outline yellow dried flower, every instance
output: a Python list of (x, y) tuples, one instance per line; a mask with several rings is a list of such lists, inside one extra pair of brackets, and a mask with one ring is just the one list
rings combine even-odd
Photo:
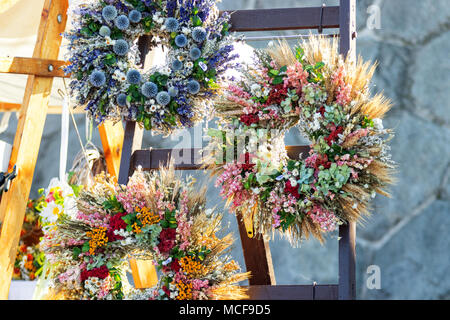
[(155, 214), (151, 212), (149, 208), (145, 207), (141, 208), (137, 207), (136, 206), (135, 211), (138, 212), (137, 217), (141, 222), (144, 227), (147, 225), (152, 225), (160, 222), (160, 218), (158, 214)]
[(188, 276), (192, 276), (201, 275), (205, 274), (207, 270), (206, 270), (205, 266), (200, 263), (189, 256), (184, 256), (186, 257), (181, 258), (179, 262), (183, 270)]
[(175, 283), (179, 293), (177, 297), (175, 298), (178, 300), (191, 300), (192, 298), (192, 283), (185, 283), (181, 281), (179, 281)]
[(98, 248), (106, 245), (108, 241), (108, 239), (106, 235), (106, 227), (98, 227), (100, 228), (96, 228), (91, 231), (86, 232), (86, 235), (90, 238), (89, 243), (89, 252), (91, 255), (94, 254), (95, 250)]

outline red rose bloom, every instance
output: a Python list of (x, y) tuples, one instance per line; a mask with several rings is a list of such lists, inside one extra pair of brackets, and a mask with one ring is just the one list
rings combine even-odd
[(177, 272), (179, 271), (181, 267), (177, 258), (173, 258), (175, 259), (172, 261), (170, 266), (172, 271)]
[(332, 163), (328, 160), (328, 156), (325, 154), (315, 154), (306, 159), (306, 164), (308, 167), (316, 169), (316, 173), (318, 169), (319, 171), (319, 167), (322, 166), (326, 169), (330, 168), (331, 164)]
[(334, 142), (338, 135), (339, 134), (343, 132), (343, 127), (341, 126), (336, 127), (338, 128), (333, 128), (329, 136), (324, 138), (327, 142), (329, 146), (331, 146), (333, 142)]
[(170, 292), (166, 286), (163, 286), (162, 289), (169, 298), (170, 296)]
[(111, 217), (109, 225), (107, 232), (108, 241), (113, 242), (111, 241), (121, 240), (125, 239), (122, 236), (114, 234), (114, 230), (126, 229), (127, 225), (123, 220), (122, 217), (128, 214), (126, 213), (119, 213)]
[(173, 247), (175, 245), (176, 231), (176, 230), (171, 228), (162, 229), (162, 230), (160, 234), (160, 241), (158, 245), (157, 246), (160, 252), (162, 253), (166, 253), (170, 251)]
[(287, 89), (286, 87), (285, 89), (283, 84), (280, 84), (273, 86), (272, 89), (269, 94), (268, 98), (266, 102), (266, 105), (280, 105), (283, 100), (287, 97)]
[(172, 271), (177, 272), (181, 269), (181, 267), (177, 258), (174, 258), (172, 262), (171, 263), (167, 265), (162, 268), (163, 272), (167, 273), (168, 272)]
[(322, 106), (319, 110), (320, 113), (323, 117), (326, 110), (324, 106)]
[(260, 120), (259, 119), (258, 115), (253, 114), (247, 115), (248, 114), (244, 114), (240, 116), (240, 121), (248, 126), (249, 126), (254, 123), (256, 123)]
[(104, 279), (109, 275), (109, 271), (107, 267), (103, 265), (103, 266), (89, 270), (86, 269), (82, 271), (80, 277), (82, 282), (86, 280), (90, 277), (96, 277), (100, 279)]
[(288, 180), (285, 185), (285, 187), (284, 191), (291, 194), (292, 195), (297, 199), (300, 199), (300, 194), (298, 192), (298, 186), (294, 187), (291, 184), (290, 180)]

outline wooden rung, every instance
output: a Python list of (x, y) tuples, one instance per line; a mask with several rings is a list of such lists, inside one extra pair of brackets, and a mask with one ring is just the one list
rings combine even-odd
[[(17, 103), (0, 102), (0, 112), (16, 112), (20, 111), (22, 105)], [(61, 114), (62, 112), (62, 106), (48, 106), (48, 114)], [(86, 112), (83, 107), (76, 107), (78, 108), (73, 108), (72, 111), (75, 114), (82, 114)]]
[(331, 285), (255, 285), (245, 286), (248, 290), (249, 299), (252, 300), (336, 300), (338, 297), (338, 285), (333, 284)]
[(21, 74), (41, 76), (52, 77), (61, 77), (66, 78), (70, 75), (65, 75), (63, 70), (61, 68), (67, 64), (67, 62), (59, 60), (38, 58), (14, 57), (0, 57), (0, 73), (6, 73)]
[[(243, 10), (229, 11), (231, 13), (231, 30), (240, 32), (249, 31), (265, 31), (288, 30), (311, 29), (318, 29), (320, 25), (322, 9), (322, 7), (307, 7), (303, 8), (262, 9), (250, 10)], [(339, 6), (323, 7), (322, 29), (339, 28)]]
[[(132, 170), (140, 165), (143, 170), (151, 170), (158, 169), (162, 163), (162, 165), (167, 165), (168, 159), (175, 155), (175, 170), (198, 170), (202, 168), (202, 161), (201, 148), (186, 148), (182, 149), (163, 149), (141, 150), (135, 150), (131, 157), (130, 163)], [(291, 159), (298, 159), (301, 153), (304, 158), (310, 150), (309, 146), (286, 146), (287, 154)]]

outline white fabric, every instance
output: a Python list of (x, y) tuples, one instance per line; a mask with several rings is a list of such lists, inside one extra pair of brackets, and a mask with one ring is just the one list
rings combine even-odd
[(34, 292), (36, 287), (37, 281), (14, 280), (13, 280), (10, 287), (8, 299), (11, 300), (32, 300)]
[(0, 172), (7, 172), (12, 149), (12, 145), (0, 140)]

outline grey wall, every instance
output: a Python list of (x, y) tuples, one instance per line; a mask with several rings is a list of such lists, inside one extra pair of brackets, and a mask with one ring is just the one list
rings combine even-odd
[[(379, 61), (379, 66), (374, 78), (374, 90), (383, 90), (394, 103), (394, 107), (386, 117), (385, 126), (395, 128), (396, 138), (391, 142), (393, 157), (398, 163), (397, 183), (392, 189), (392, 200), (381, 197), (375, 198), (373, 214), (357, 231), (357, 294), (359, 299), (450, 299), (450, 238), (448, 234), (450, 227), (450, 121), (449, 90), (450, 13), (449, 0), (357, 0), (358, 39), (357, 44), (358, 52), (366, 59)], [(272, 255), (278, 284), (337, 283), (337, 236), (331, 235), (324, 246), (313, 240), (304, 241), (299, 248), (292, 248), (287, 241), (277, 237), (271, 244)], [(32, 196), (36, 195), (37, 189), (47, 185), (51, 177), (58, 175), (60, 120), (59, 116), (50, 115), (47, 119), (32, 188)], [(322, 1), (268, 0), (222, 0), (221, 9), (240, 9), (309, 6), (320, 6)], [(381, 271), (381, 290), (369, 290), (366, 285), (367, 269), (371, 265), (378, 265)], [(381, 28), (370, 30), (367, 26), (367, 8), (375, 4), (380, 10)], [(148, 135), (144, 137), (144, 146), (173, 146), (177, 142)], [(72, 126), (69, 155), (69, 162), (80, 149), (78, 140)], [(223, 206), (217, 191), (212, 185), (208, 191), (208, 200), (211, 205)], [(286, 138), (286, 144), (306, 144), (294, 129)], [(8, 131), (2, 138), (12, 142), (16, 125), (14, 118)], [(235, 219), (231, 214), (225, 214), (225, 220), (238, 237)], [(238, 238), (234, 254), (239, 262), (244, 265)], [(84, 116), (77, 116), (78, 123), (84, 136)], [(98, 133), (94, 132), (94, 140), (100, 146)], [(337, 1), (323, 1), (328, 5), (336, 5)]]

